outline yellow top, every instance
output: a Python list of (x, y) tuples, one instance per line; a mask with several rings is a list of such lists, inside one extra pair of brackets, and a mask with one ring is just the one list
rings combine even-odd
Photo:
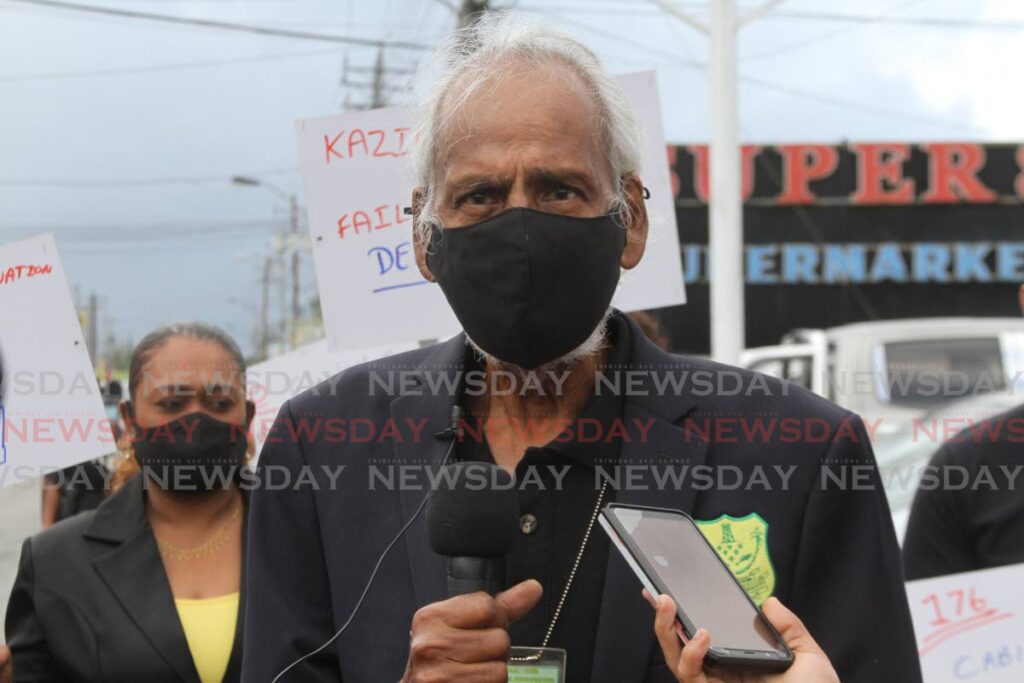
[(221, 683), (226, 671), (234, 641), (240, 596), (239, 592), (203, 599), (174, 599), (194, 663), (202, 683)]

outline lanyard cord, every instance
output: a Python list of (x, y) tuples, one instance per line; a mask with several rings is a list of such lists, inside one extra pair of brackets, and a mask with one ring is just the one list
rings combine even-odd
[(606, 478), (598, 494), (597, 501), (589, 521), (578, 552), (572, 567), (565, 587), (555, 610), (543, 641), (540, 647), (547, 647), (565, 603), (592, 533), (593, 528), (601, 509), (608, 485), (608, 481)]

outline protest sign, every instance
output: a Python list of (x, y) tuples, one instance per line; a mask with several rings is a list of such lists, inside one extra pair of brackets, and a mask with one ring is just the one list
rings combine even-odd
[(1024, 679), (1024, 594), (1018, 588), (1024, 581), (1024, 564), (908, 582), (907, 592), (915, 628), (925, 683), (950, 683), (956, 681), (977, 681), (981, 683), (1018, 683)]
[[(403, 211), (410, 205), (413, 183), (408, 155), (413, 137), (411, 111), (401, 108), (387, 108), (299, 120), (296, 124), (299, 158), (304, 182), (315, 265), (329, 347), (333, 349), (359, 349), (393, 343), (434, 339), (458, 332), (458, 324), (438, 286), (423, 279), (415, 263), (412, 236), (412, 218)], [(619, 81), (636, 110), (642, 133), (642, 180), (652, 193), (647, 205), (651, 221), (647, 250), (641, 265), (624, 275), (613, 304), (623, 310), (639, 310), (685, 303), (685, 296), (675, 213), (655, 73), (645, 72), (619, 77)]]
[[(261, 449), (280, 409), (286, 400), (329, 380), (338, 373), (352, 366), (415, 348), (415, 344), (397, 344), (366, 349), (330, 352), (326, 340), (321, 340), (250, 366), (246, 374), (248, 396), (256, 406), (252, 429), (257, 452)], [(325, 391), (333, 390), (328, 386)]]
[(0, 487), (9, 486), (34, 476), (101, 456), (114, 450), (112, 432), (54, 240), (49, 234), (0, 247)]

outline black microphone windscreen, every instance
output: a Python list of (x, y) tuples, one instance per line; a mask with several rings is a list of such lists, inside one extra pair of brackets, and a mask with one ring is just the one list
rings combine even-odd
[(447, 465), (441, 473), (437, 486), (429, 495), (426, 511), (426, 521), (431, 548), (438, 554), (450, 557), (472, 557), (493, 558), (507, 555), (515, 546), (519, 529), (519, 503), (517, 490), (513, 479), (506, 471), (494, 464), (479, 462), (460, 462)]

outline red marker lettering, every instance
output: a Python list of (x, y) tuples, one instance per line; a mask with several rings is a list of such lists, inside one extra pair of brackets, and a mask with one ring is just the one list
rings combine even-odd
[(328, 134), (324, 134), (325, 164), (341, 159), (396, 157), (404, 156), (407, 152), (404, 148), (407, 138), (408, 128), (395, 128), (390, 132), (379, 129), (365, 131), (358, 128), (346, 131), (341, 131), (332, 137)]
[(19, 264), (5, 268), (0, 268), (0, 285), (7, 285), (18, 281), (22, 279), (35, 277), (52, 273), (52, 266), (48, 264), (38, 265)]
[(344, 134), (344, 131), (343, 131), (330, 140), (326, 134), (324, 136), (326, 163), (330, 164), (332, 156), (342, 159), (346, 158), (335, 148), (335, 146)]
[(369, 132), (370, 137), (377, 141), (374, 147), (373, 156), (376, 157), (387, 156), (387, 154), (380, 152), (385, 140), (385, 135), (383, 130), (373, 130)]
[(357, 235), (364, 234), (411, 222), (411, 218), (404, 215), (402, 206), (398, 204), (384, 204), (375, 207), (371, 210), (358, 210), (342, 215), (337, 222), (339, 238), (343, 239), (348, 235), (352, 234)]
[(348, 153), (350, 158), (355, 156), (354, 152), (357, 147), (361, 147), (364, 156), (369, 156), (369, 150), (366, 139), (365, 133), (360, 129), (355, 129), (350, 133), (348, 144)]

